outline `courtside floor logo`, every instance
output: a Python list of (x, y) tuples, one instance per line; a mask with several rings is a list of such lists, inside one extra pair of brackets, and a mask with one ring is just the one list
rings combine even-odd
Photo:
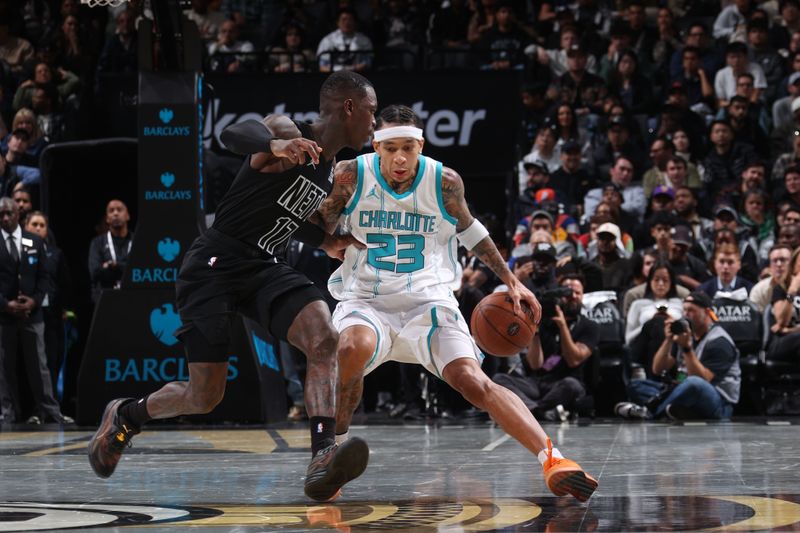
[[(655, 523), (660, 531), (760, 531), (781, 528), (792, 531), (800, 522), (800, 504), (773, 496), (715, 496), (665, 496), (595, 497), (586, 505), (558, 505), (565, 500), (553, 497), (533, 498), (422, 498), (410, 500), (343, 502), (331, 505), (303, 502), (266, 505), (246, 504), (214, 504), (190, 506), (169, 506), (110, 504), (0, 502), (0, 531), (40, 531), (54, 529), (127, 528), (160, 526), (172, 530), (200, 531), (207, 527), (219, 531), (261, 531), (321, 529), (344, 532), (381, 530), (428, 531), (487, 531), (508, 530), (521, 531), (652, 531)], [(651, 509), (642, 513), (624, 511), (643, 508)]]
[(190, 126), (182, 126), (170, 125), (174, 117), (174, 111), (170, 108), (163, 108), (158, 111), (158, 122), (154, 125), (145, 125), (143, 128), (143, 137), (186, 137), (190, 136), (191, 132)]

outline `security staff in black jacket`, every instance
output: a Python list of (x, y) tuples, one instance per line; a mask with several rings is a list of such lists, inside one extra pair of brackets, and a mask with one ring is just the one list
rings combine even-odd
[(19, 225), (19, 209), (12, 199), (4, 197), (0, 199), (0, 235), (3, 241), (0, 251), (0, 366), (5, 372), (5, 377), (0, 379), (0, 402), (6, 421), (13, 420), (19, 410), (18, 392), (16, 384), (17, 347), (21, 345), (30, 387), (36, 403), (34, 414), (28, 419), (31, 424), (49, 420), (60, 423), (71, 423), (71, 419), (62, 415), (53, 394), (50, 373), (48, 369), (44, 345), (44, 325), (41, 304), (48, 287), (48, 277), (43, 268), (44, 247), (42, 239), (36, 235), (23, 230)]

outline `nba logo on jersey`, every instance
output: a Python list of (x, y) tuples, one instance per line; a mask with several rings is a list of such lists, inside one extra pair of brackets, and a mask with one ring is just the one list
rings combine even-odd
[(317, 426), (316, 433), (318, 433), (318, 434), (323, 432), (323, 423), (319, 422)]
[(215, 255), (208, 260), (208, 266), (213, 268), (217, 260), (217, 258)]

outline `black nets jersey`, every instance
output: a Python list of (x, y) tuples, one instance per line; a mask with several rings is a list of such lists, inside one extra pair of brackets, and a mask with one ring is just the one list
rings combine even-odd
[[(257, 247), (270, 255), (282, 256), (292, 235), (307, 218), (316, 211), (332, 188), (334, 161), (327, 162), (321, 157), (319, 164), (314, 165), (306, 155), (308, 162), (279, 173), (263, 173), (251, 168), (249, 155), (217, 209), (213, 228), (229, 236)], [(310, 125), (306, 123), (295, 122), (303, 137), (314, 140)]]

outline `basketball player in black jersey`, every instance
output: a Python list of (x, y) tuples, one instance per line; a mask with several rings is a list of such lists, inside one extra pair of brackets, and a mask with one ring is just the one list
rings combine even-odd
[(323, 231), (317, 210), (332, 188), (334, 156), (342, 147), (361, 148), (369, 139), (375, 125), (376, 95), (369, 81), (358, 74), (344, 71), (330, 75), (320, 89), (320, 117), (312, 124), (295, 122), (284, 116), (268, 116), (262, 121), (250, 120), (229, 127), (221, 133), (221, 141), (233, 152), (248, 156), (220, 205), (213, 226), (195, 241), (184, 258), (175, 287), (182, 325), (175, 334), (184, 343), (190, 376), (188, 382), (173, 382), (139, 400), (124, 398), (111, 401), (106, 408), (100, 426), (89, 445), (89, 462), (99, 477), (111, 476), (125, 447), (147, 420), (210, 412), (223, 398), (228, 371), (228, 350), (231, 321), (237, 311), (262, 323), (275, 339), (286, 340), (306, 354), (308, 363), (304, 400), (310, 417), (312, 456), (305, 483), (306, 495), (321, 502), (337, 498), (340, 487), (361, 474), (366, 467), (369, 450), (364, 440), (335, 445), (335, 387), (337, 376), (336, 350), (338, 339), (326, 302), (318, 289), (301, 273), (288, 266), (282, 256), (291, 237), (326, 251), (330, 256), (342, 259), (345, 248), (356, 241), (350, 237), (333, 237)]

